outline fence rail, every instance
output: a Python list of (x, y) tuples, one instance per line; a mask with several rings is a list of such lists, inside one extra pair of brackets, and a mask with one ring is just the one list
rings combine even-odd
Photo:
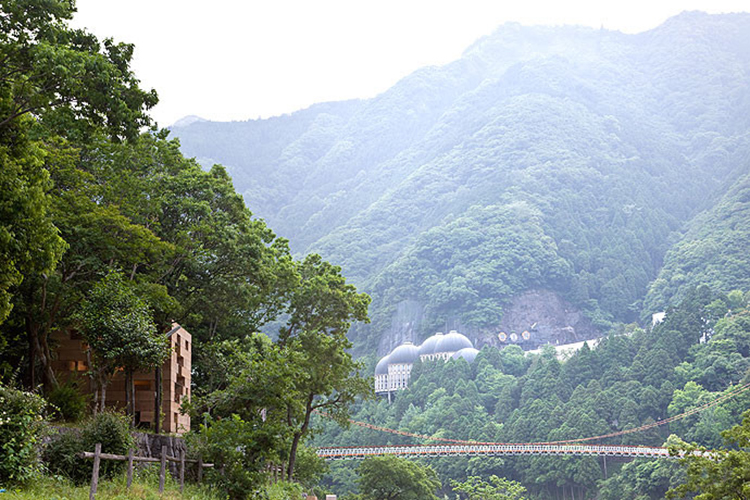
[(105, 453), (101, 453), (101, 443), (96, 443), (94, 452), (83, 452), (78, 455), (82, 458), (89, 458), (94, 460), (89, 499), (94, 500), (98, 486), (100, 462), (101, 460), (128, 461), (127, 478), (127, 488), (131, 488), (133, 476), (133, 464), (136, 462), (157, 463), (161, 464), (160, 471), (159, 492), (163, 494), (166, 475), (166, 463), (167, 461), (180, 463), (179, 471), (180, 493), (184, 489), (185, 464), (197, 464), (197, 469), (198, 483), (202, 482), (203, 468), (213, 468), (215, 464), (209, 463), (203, 463), (202, 459), (186, 459), (184, 451), (181, 451), (178, 457), (167, 456), (167, 446), (162, 446), (160, 458), (135, 456), (133, 449), (129, 450), (128, 455), (120, 455)]

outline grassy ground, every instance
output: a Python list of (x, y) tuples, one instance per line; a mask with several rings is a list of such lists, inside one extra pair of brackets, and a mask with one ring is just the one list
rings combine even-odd
[[(205, 488), (194, 485), (186, 484), (184, 493), (180, 494), (178, 485), (171, 481), (167, 482), (163, 496), (159, 496), (158, 485), (158, 479), (153, 474), (145, 477), (137, 477), (129, 491), (126, 487), (125, 478), (100, 482), (96, 496), (97, 500), (208, 500), (218, 500), (222, 498)], [(4, 493), (0, 493), (0, 500), (88, 500), (90, 485), (75, 486), (67, 480), (42, 477), (23, 487), (10, 489)]]

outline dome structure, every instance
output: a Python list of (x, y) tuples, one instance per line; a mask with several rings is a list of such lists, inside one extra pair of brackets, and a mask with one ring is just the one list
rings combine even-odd
[(419, 355), (419, 348), (410, 342), (406, 342), (394, 349), (388, 357), (387, 365), (398, 364), (411, 364), (415, 362)]
[(389, 356), (384, 356), (377, 364), (375, 370), (375, 375), (387, 375), (388, 373), (388, 368)]
[(435, 349), (435, 353), (454, 353), (466, 348), (473, 348), (471, 341), (465, 336), (453, 330), (448, 334), (443, 336), (438, 342)]
[(464, 359), (471, 364), (475, 359), (479, 352), (478, 350), (472, 347), (468, 347), (460, 350), (453, 354), (452, 359), (456, 360), (460, 358)]
[(432, 355), (436, 352), (435, 349), (438, 343), (443, 336), (442, 332), (439, 332), (425, 340), (423, 344), (419, 348), (418, 353), (420, 357)]

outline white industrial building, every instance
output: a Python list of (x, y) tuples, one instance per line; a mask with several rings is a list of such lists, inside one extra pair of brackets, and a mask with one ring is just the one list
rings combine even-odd
[(439, 332), (425, 340), (419, 347), (408, 341), (395, 348), (391, 353), (384, 357), (377, 363), (375, 371), (375, 393), (380, 394), (386, 394), (390, 396), (394, 392), (408, 387), (409, 379), (413, 364), (418, 358), (422, 361), (441, 359), (445, 361), (452, 359), (464, 358), (470, 363), (474, 361), (479, 351), (475, 349), (468, 338), (454, 330), (446, 334)]

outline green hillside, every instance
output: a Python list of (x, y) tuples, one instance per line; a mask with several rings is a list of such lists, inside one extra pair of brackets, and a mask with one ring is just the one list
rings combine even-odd
[[(674, 283), (675, 263), (705, 222), (722, 231), (704, 217), (693, 220), (694, 216), (723, 202), (727, 190), (750, 171), (748, 124), (750, 120), (750, 15), (712, 15), (688, 11), (649, 32), (634, 35), (577, 27), (525, 27), (508, 23), (474, 44), (455, 63), (419, 70), (374, 99), (317, 105), (284, 117), (235, 123), (200, 122), (173, 129), (187, 155), (226, 164), (247, 204), (300, 253), (314, 251), (343, 266), (344, 274), (373, 296), (372, 325), (355, 329), (352, 335), (359, 348), (385, 350), (404, 336), (421, 337), (442, 325), (457, 324), (476, 339), (494, 332), (507, 302), (524, 289), (541, 288), (553, 290), (594, 319), (603, 330), (612, 321), (632, 322), (679, 297), (679, 285), (662, 286), (662, 278)], [(397, 305), (409, 299), (421, 305), (424, 318), (411, 332), (397, 334), (391, 326)], [(750, 276), (747, 259), (727, 255), (735, 264), (732, 279), (715, 274), (705, 278), (717, 289), (743, 288)], [(644, 298), (668, 254), (669, 264), (644, 305)], [(690, 269), (683, 283), (695, 286), (704, 278)], [(740, 243), (724, 250), (732, 255), (743, 250)], [(688, 227), (686, 239), (667, 254)]]
[(750, 176), (746, 175), (729, 188), (727, 194), (711, 209), (695, 217), (689, 224), (685, 235), (666, 255), (665, 264), (658, 277), (652, 284), (646, 298), (646, 305), (653, 310), (663, 307), (683, 296), (690, 289), (701, 284), (706, 284), (714, 289), (750, 289), (750, 247)]

